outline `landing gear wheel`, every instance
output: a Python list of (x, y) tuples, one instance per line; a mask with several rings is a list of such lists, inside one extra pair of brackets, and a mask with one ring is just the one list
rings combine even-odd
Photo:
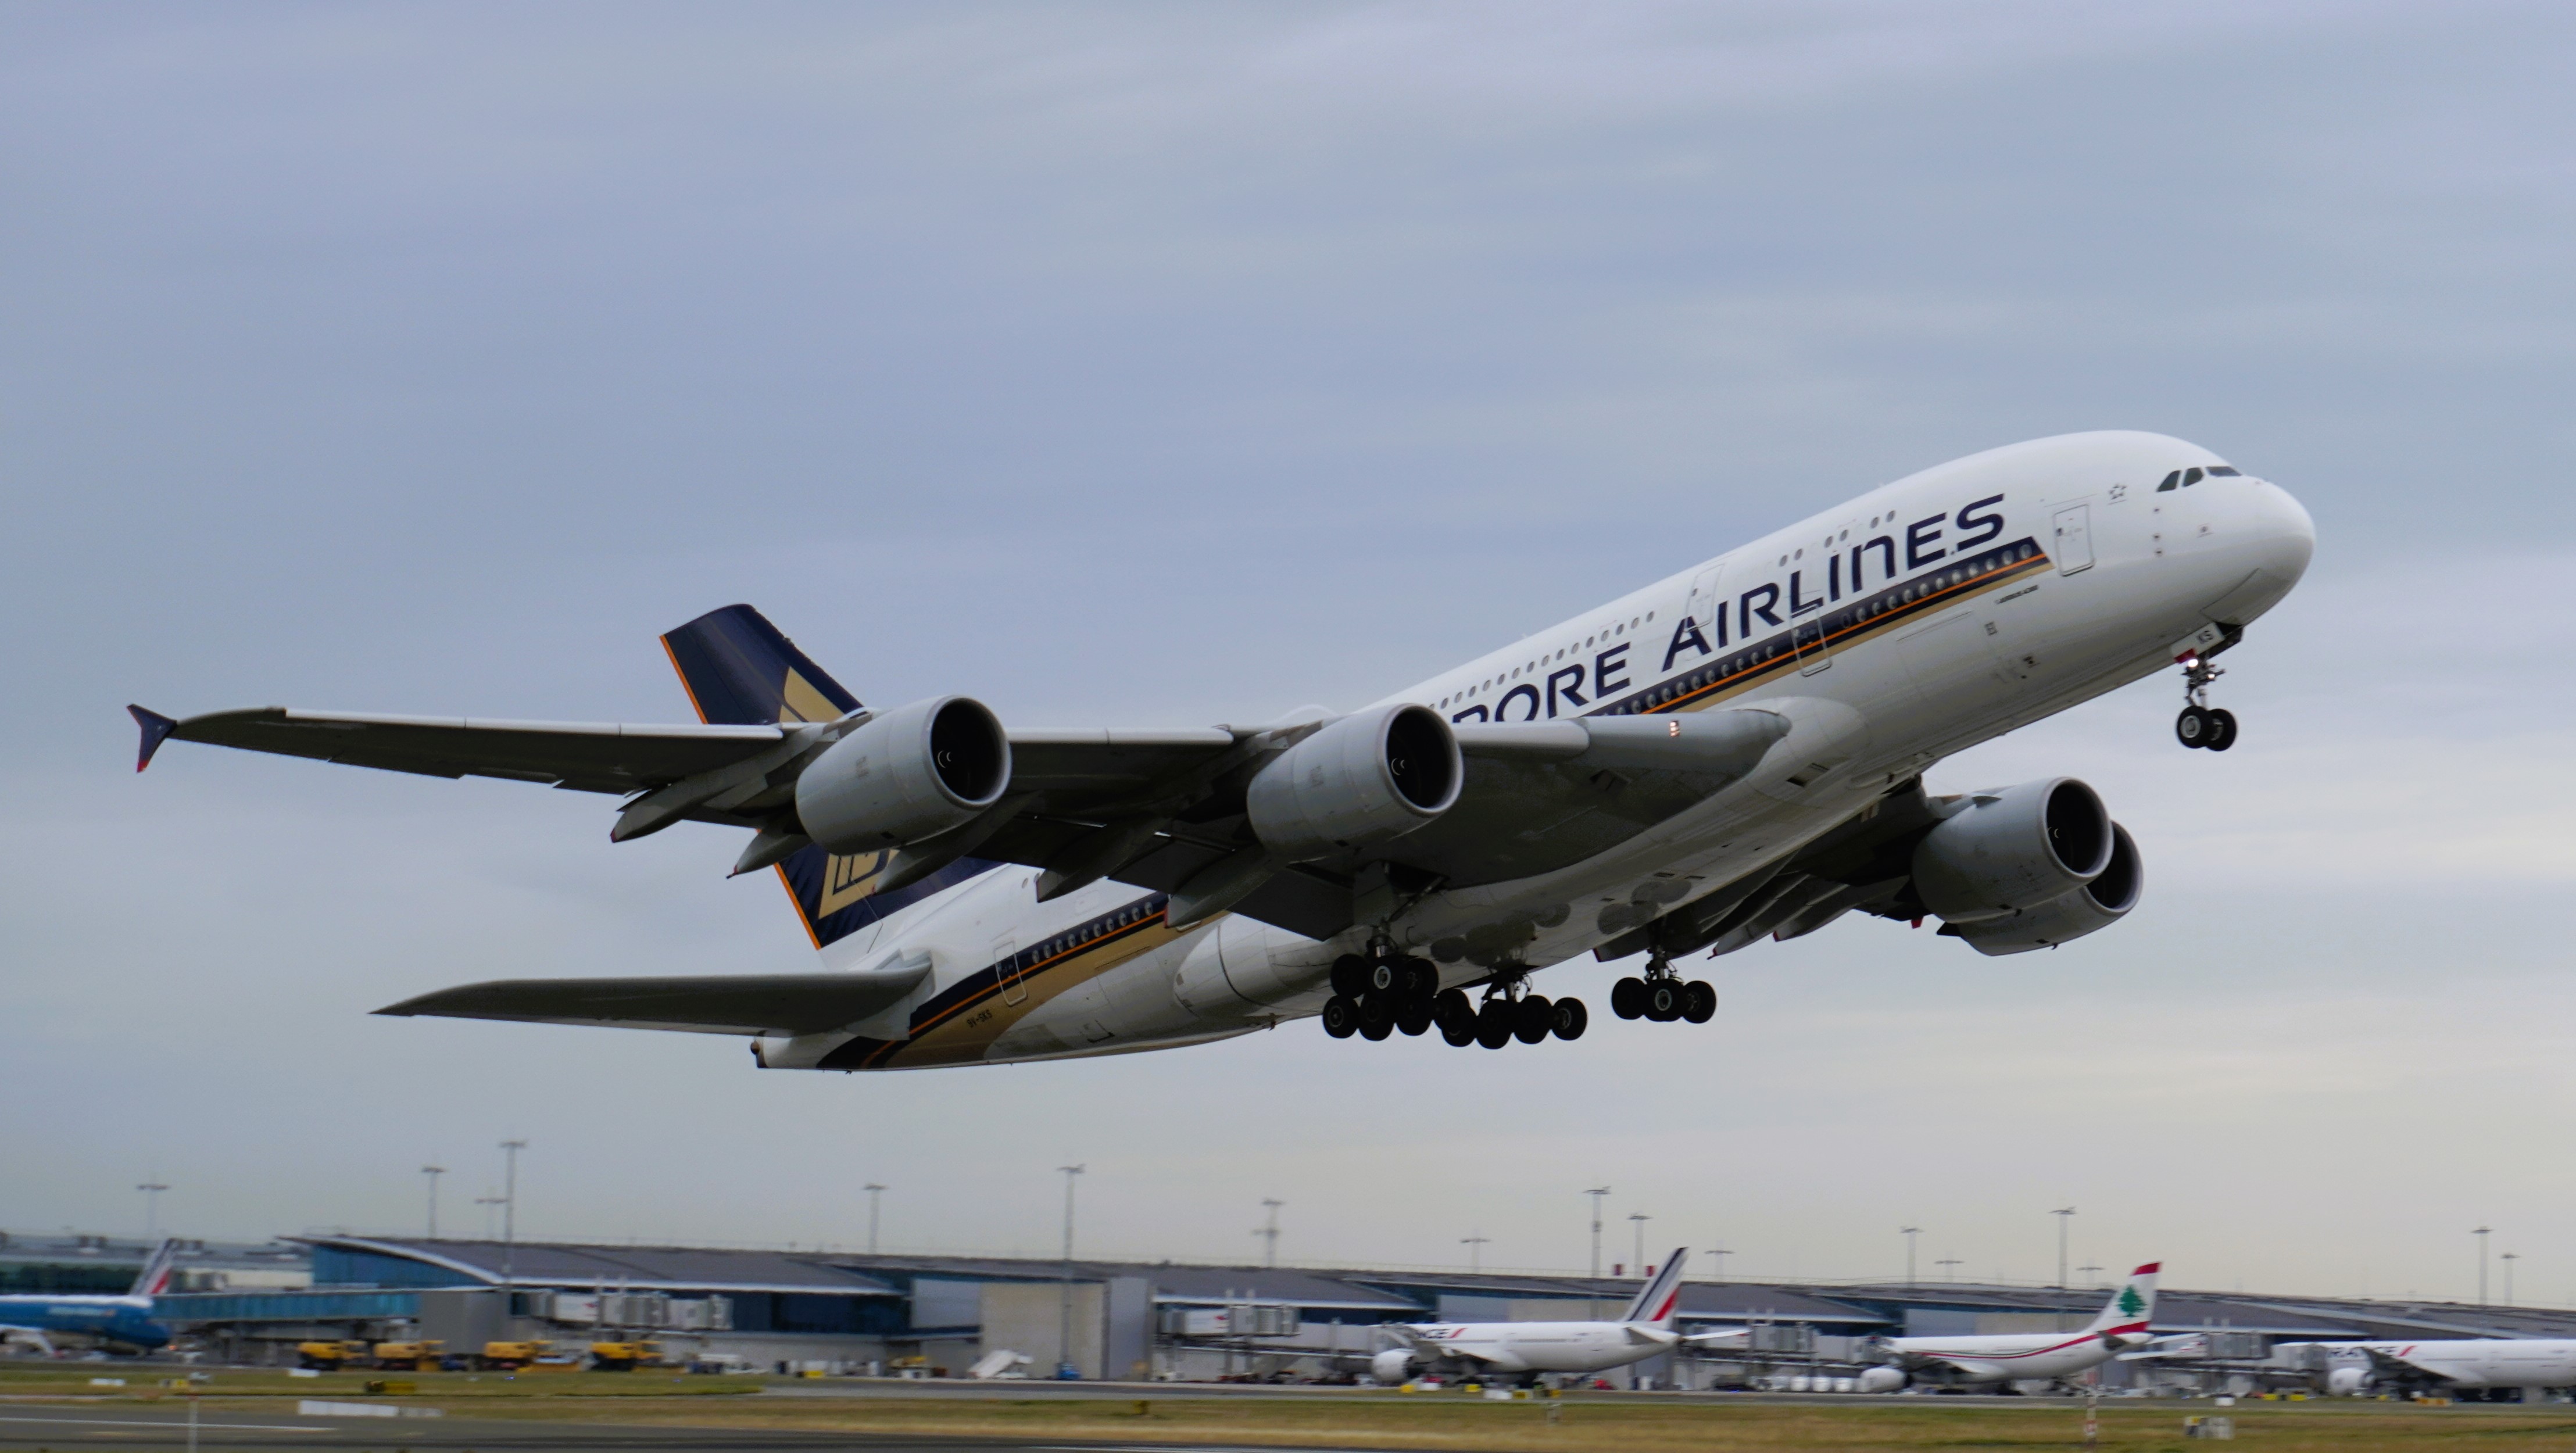
[(1326, 1002), (1321, 1017), (1325, 1030), (1332, 1038), (1343, 1039), (1350, 1037), (1359, 1028), (1359, 1014), (1357, 1005), (1347, 996), (1336, 994)]
[(2232, 713), (2223, 709), (2212, 709), (2206, 712), (2212, 734), (2204, 744), (2207, 750), (2226, 751), (2233, 745), (2237, 736), (2237, 723)]
[(1408, 971), (1407, 990), (1409, 994), (1427, 1000), (1439, 991), (1439, 971), (1430, 961), (1419, 958), (1409, 958), (1402, 961)]
[(1514, 1014), (1513, 1033), (1525, 1045), (1537, 1045), (1547, 1039), (1554, 1026), (1553, 1006), (1550, 1000), (1541, 995), (1531, 994), (1518, 1001)]
[(2187, 748), (2202, 748), (2208, 746), (2216, 730), (2212, 720), (2213, 713), (2198, 706), (2184, 708), (2177, 718), (2175, 725), (2176, 738)]
[(1558, 1039), (1568, 1041), (1579, 1039), (1588, 1025), (1588, 1013), (1582, 1001), (1572, 998), (1562, 998), (1553, 1002), (1552, 1031)]
[(1611, 1004), (1614, 1014), (1623, 1019), (1637, 1019), (1645, 1013), (1647, 986), (1644, 980), (1633, 977), (1618, 980), (1611, 991)]
[(1401, 993), (1411, 977), (1403, 959), (1382, 959), (1368, 964), (1365, 973), (1365, 983), (1369, 992), (1381, 994)]
[(1432, 1003), (1428, 998), (1417, 997), (1404, 1000), (1395, 1011), (1394, 1022), (1397, 1029), (1408, 1036), (1418, 1036), (1426, 1032), (1433, 1023)]
[(1360, 1033), (1371, 1040), (1383, 1040), (1392, 1032), (1394, 1021), (1393, 1006), (1386, 996), (1372, 992), (1359, 1001), (1358, 1025)]
[(1335, 993), (1355, 1001), (1367, 990), (1368, 961), (1358, 954), (1345, 954), (1336, 959), (1330, 971), (1330, 985)]
[(1380, 1020), (1372, 1021), (1363, 1016), (1358, 1033), (1364, 1038), (1373, 1042), (1382, 1041), (1390, 1037), (1394, 1029), (1392, 1020)]
[(1514, 1028), (1514, 1006), (1511, 1000), (1497, 998), (1487, 1000), (1478, 1015), (1476, 1035), (1476, 1042), (1488, 1049), (1499, 1050), (1512, 1040)]
[(1466, 1047), (1479, 1043), (1479, 1029), (1472, 1014), (1465, 1024), (1441, 1024), (1439, 1032), (1446, 1043), (1453, 1047)]
[(1682, 1017), (1685, 995), (1683, 987), (1679, 982), (1667, 979), (1659, 979), (1646, 984), (1644, 996), (1644, 1017), (1653, 1022), (1670, 1022)]
[(1681, 1017), (1694, 1025), (1707, 1023), (1714, 1015), (1717, 1005), (1717, 994), (1713, 987), (1705, 981), (1690, 981), (1684, 988)]
[(1438, 994), (1432, 1002), (1433, 1020), (1445, 1033), (1462, 1030), (1472, 1036), (1476, 1021), (1476, 1011), (1463, 990), (1451, 989)]

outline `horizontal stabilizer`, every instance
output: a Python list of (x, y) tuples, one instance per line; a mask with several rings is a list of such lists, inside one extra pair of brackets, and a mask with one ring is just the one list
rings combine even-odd
[(880, 972), (862, 973), (488, 981), (434, 992), (375, 1011), (382, 1015), (449, 1017), (744, 1035), (794, 1035), (830, 1031), (861, 1021), (903, 1000), (931, 970), (925, 954), (909, 965)]

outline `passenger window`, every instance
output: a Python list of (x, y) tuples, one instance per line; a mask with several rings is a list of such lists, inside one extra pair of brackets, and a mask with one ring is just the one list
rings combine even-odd
[(2157, 492), (2168, 492), (2176, 489), (2180, 481), (2181, 471), (2177, 470), (2168, 474), (2157, 487)]
[(2203, 470), (2197, 467), (2186, 470), (2182, 483), (2184, 487), (2189, 487), (2197, 484), (2203, 478)]

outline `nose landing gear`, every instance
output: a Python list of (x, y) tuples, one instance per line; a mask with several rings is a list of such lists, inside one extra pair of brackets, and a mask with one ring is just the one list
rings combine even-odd
[(2185, 670), (2186, 706), (2174, 724), (2177, 738), (2184, 747), (2226, 751), (2237, 739), (2237, 720), (2231, 712), (2208, 706), (2209, 687), (2225, 671), (2211, 664), (2209, 658), (2242, 640), (2241, 627), (2209, 627), (2183, 644), (2176, 657)]

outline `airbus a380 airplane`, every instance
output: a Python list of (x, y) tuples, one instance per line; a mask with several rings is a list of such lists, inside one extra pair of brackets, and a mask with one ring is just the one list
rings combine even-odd
[(1878, 1346), (1891, 1360), (1890, 1365), (1872, 1368), (1861, 1374), (1860, 1389), (1865, 1392), (1893, 1392), (1912, 1381), (1950, 1385), (2061, 1378), (2098, 1366), (2123, 1350), (2149, 1342), (2160, 1263), (2141, 1264), (2089, 1325), (2077, 1332), (1882, 1339)]
[(1648, 958), (1611, 996), (1623, 1017), (1706, 1020), (1715, 996), (1671, 961), (1810, 933), (1848, 913), (1921, 921), (1989, 955), (2058, 945), (2114, 923), (2140, 899), (2140, 854), (2089, 787), (2064, 776), (1956, 796), (1927, 794), (1920, 774), (1943, 757), (2180, 663), (2190, 701), (2177, 728), (2184, 744), (2225, 749), (2237, 728), (2205, 700), (2215, 657), (2295, 585), (2313, 551), (2311, 519), (2290, 495), (2175, 437), (2107, 431), (2014, 444), (1912, 475), (1346, 715), (1313, 707), (1265, 724), (1173, 731), (1009, 729), (965, 696), (868, 709), (747, 606), (716, 610), (662, 638), (703, 726), (577, 725), (257, 709), (174, 720), (137, 708), (143, 764), (170, 737), (439, 776), (486, 775), (626, 796), (612, 842), (689, 820), (751, 829), (736, 873), (777, 865), (822, 961), (813, 975), (498, 981), (427, 994), (381, 1012), (746, 1034), (763, 1067), (859, 1070), (1036, 1060), (1195, 1044), (1318, 1015), (1333, 1036), (1425, 1032), (1491, 1048), (1583, 1033), (1585, 1006), (1535, 993), (1530, 974), (1578, 955)]

